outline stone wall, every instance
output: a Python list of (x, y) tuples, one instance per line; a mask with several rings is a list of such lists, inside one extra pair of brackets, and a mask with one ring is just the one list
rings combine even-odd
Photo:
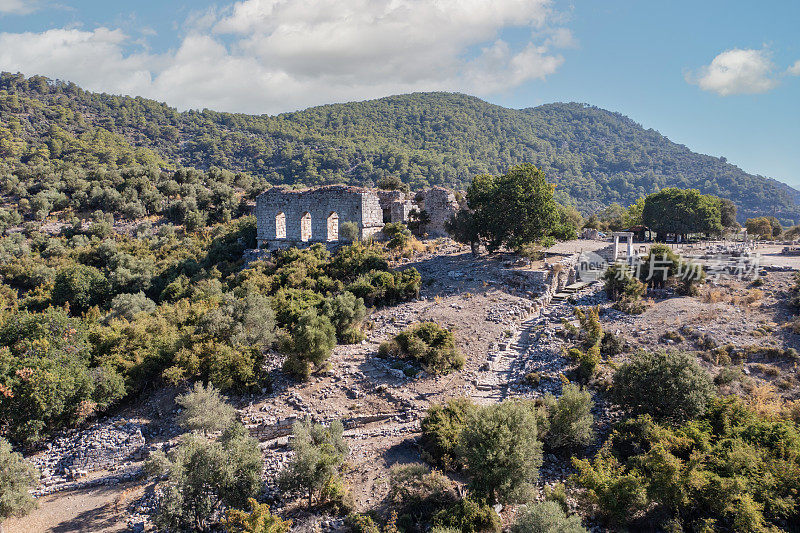
[(350, 221), (358, 224), (361, 239), (378, 233), (386, 222), (408, 222), (410, 212), (414, 209), (425, 210), (431, 218), (425, 230), (429, 237), (445, 237), (447, 233), (444, 228), (445, 224), (459, 208), (452, 191), (441, 187), (435, 187), (416, 194), (416, 203), (401, 191), (373, 190), (341, 185), (333, 185), (308, 189), (294, 190), (283, 187), (274, 187), (259, 195), (256, 200), (257, 236), (259, 247), (270, 250), (316, 242), (338, 242), (340, 224)]
[(432, 237), (444, 237), (448, 235), (445, 229), (445, 224), (460, 208), (454, 194), (451, 190), (441, 187), (434, 187), (419, 194), (417, 198), (421, 208), (425, 210), (430, 217), (430, 222), (426, 227), (427, 234)]
[(378, 232), (383, 227), (383, 216), (378, 197), (373, 191), (356, 187), (334, 185), (310, 189), (294, 190), (278, 187), (271, 188), (258, 196), (256, 201), (257, 235), (259, 247), (272, 249), (293, 246), (306, 242), (334, 242), (339, 240), (339, 227), (346, 222), (354, 222), (358, 225), (360, 237), (365, 238)]
[(375, 191), (379, 198), (384, 223), (394, 222), (398, 222), (407, 223), (410, 211), (415, 208), (413, 203), (404, 192), (396, 190), (383, 190), (379, 189)]

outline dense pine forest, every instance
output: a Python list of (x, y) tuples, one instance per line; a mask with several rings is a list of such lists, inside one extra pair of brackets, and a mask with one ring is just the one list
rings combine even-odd
[[(270, 184), (374, 184), (388, 175), (399, 177), (414, 189), (438, 184), (463, 189), (477, 173), (503, 173), (508, 167), (525, 161), (538, 166), (558, 187), (558, 198), (587, 214), (615, 202), (627, 205), (642, 196), (668, 186), (697, 188), (702, 192), (732, 199), (738, 205), (740, 221), (756, 215), (774, 215), (786, 226), (800, 221), (800, 192), (774, 180), (749, 174), (719, 158), (697, 154), (652, 130), (644, 128), (620, 114), (577, 103), (558, 103), (520, 110), (506, 109), (460, 93), (418, 93), (356, 103), (328, 105), (276, 116), (254, 116), (205, 110), (183, 112), (151, 100), (87, 92), (72, 83), (5, 73), (0, 76), (0, 186), (3, 197), (42, 219), (48, 212), (70, 206), (78, 210), (111, 209), (127, 219), (168, 211), (177, 223), (200, 212), (224, 220), (237, 212), (234, 190), (251, 197)], [(186, 171), (176, 178), (173, 171), (190, 167), (201, 172)]]

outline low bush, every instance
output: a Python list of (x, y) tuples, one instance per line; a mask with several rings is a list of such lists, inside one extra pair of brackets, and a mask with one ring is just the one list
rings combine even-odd
[(233, 406), (227, 403), (211, 383), (207, 387), (198, 381), (190, 392), (177, 397), (175, 401), (182, 409), (177, 418), (179, 425), (185, 430), (206, 433), (225, 430), (237, 422), (236, 411)]
[(684, 338), (681, 334), (673, 330), (669, 330), (662, 334), (661, 337), (662, 340), (668, 340), (677, 343), (683, 342)]
[(340, 342), (348, 344), (353, 344), (361, 341), (364, 337), (359, 327), (366, 315), (366, 309), (363, 299), (357, 297), (349, 292), (346, 292), (326, 301), (323, 307), (323, 313), (329, 317), (336, 330), (337, 337)]
[(387, 247), (391, 249), (404, 249), (412, 237), (411, 231), (401, 222), (390, 223), (384, 225), (382, 232), (388, 238)]
[(474, 415), (478, 408), (469, 398), (456, 398), (448, 400), (445, 404), (436, 404), (430, 407), (421, 422), (422, 444), (426, 459), (441, 466), (447, 470), (456, 468), (460, 463), (457, 453), (457, 448), (463, 430)]
[(207, 531), (222, 518), (221, 513), (225, 508), (243, 508), (257, 493), (261, 485), (262, 459), (258, 442), (247, 435), (246, 429), (240, 424), (234, 424), (227, 429), (218, 440), (211, 440), (194, 433), (186, 436), (167, 454), (157, 452), (148, 460), (147, 471), (152, 474), (166, 476), (166, 481), (157, 503), (158, 509), (155, 523), (161, 528), (174, 531)]
[(441, 509), (453, 503), (458, 499), (455, 484), (448, 477), (421, 464), (395, 465), (390, 472), (390, 479), (389, 500), (392, 507), (398, 514), (398, 521), (404, 530), (424, 531), (424, 526), (431, 521), (434, 514)]
[(379, 356), (387, 358), (410, 359), (416, 362), (427, 372), (434, 374), (446, 374), (452, 371), (461, 369), (464, 364), (464, 358), (457, 350), (453, 333), (432, 322), (425, 322), (417, 325), (399, 334), (393, 340), (383, 342), (379, 348)]
[(561, 397), (556, 398), (548, 394), (544, 400), (547, 416), (547, 429), (543, 436), (545, 446), (552, 451), (568, 453), (586, 446), (591, 442), (594, 434), (593, 428), (594, 420), (591, 410), (594, 405), (590, 393), (571, 383), (564, 386)]
[(575, 515), (567, 516), (560, 506), (556, 503), (551, 501), (546, 501), (529, 504), (522, 509), (515, 522), (509, 529), (509, 533), (583, 533), (587, 531), (582, 525), (579, 517)]
[(582, 383), (586, 383), (591, 379), (595, 372), (597, 367), (601, 361), (601, 354), (599, 346), (595, 346), (584, 351), (578, 348), (571, 348), (567, 353), (568, 357), (579, 365), (576, 370), (576, 379)]
[(694, 356), (683, 352), (651, 352), (640, 351), (632, 357), (631, 361), (621, 366), (614, 376), (613, 381), (612, 394), (615, 401), (634, 415), (647, 414), (659, 421), (665, 420), (680, 423), (703, 415), (713, 395), (713, 386), (707, 373), (699, 365)]
[(223, 525), (228, 533), (288, 533), (291, 528), (292, 522), (282, 520), (271, 513), (268, 505), (259, 503), (254, 498), (248, 499), (249, 511), (235, 510), (229, 510)]
[(336, 330), (327, 317), (318, 315), (315, 310), (309, 309), (300, 317), (296, 330), (287, 344), (286, 350), (290, 353), (284, 365), (284, 370), (293, 375), (302, 379), (308, 378), (314, 368), (318, 369), (323, 367), (325, 362), (330, 356), (336, 344)]
[(526, 374), (524, 379), (525, 383), (531, 387), (538, 387), (541, 380), (541, 374), (538, 372), (531, 372)]
[(605, 283), (605, 290), (608, 297), (613, 300), (618, 301), (622, 300), (635, 301), (639, 299), (645, 292), (645, 285), (635, 278), (630, 270), (626, 265), (619, 263), (615, 263), (608, 268), (604, 273), (602, 278)]
[(356, 242), (359, 238), (359, 228), (357, 223), (352, 221), (346, 221), (341, 224), (339, 230), (339, 238), (346, 242)]
[(697, 524), (713, 524), (718, 531), (775, 531), (800, 520), (800, 497), (795, 489), (800, 483), (800, 433), (795, 423), (763, 417), (734, 397), (712, 399), (704, 417), (672, 428), (657, 424), (648, 416), (626, 421), (618, 425), (602, 449), (592, 461), (572, 459), (577, 471), (573, 481), (585, 489), (586, 501), (612, 522), (638, 530), (694, 528)]
[(21, 454), (14, 452), (9, 442), (0, 436), (0, 529), (2, 529), (2, 522), (7, 518), (24, 516), (37, 506), (36, 502), (29, 492), (37, 483), (39, 478), (38, 473), (34, 467), (24, 460)]
[(490, 505), (469, 498), (465, 498), (436, 513), (433, 519), (434, 528), (446, 528), (468, 533), (501, 532), (501, 519)]
[(714, 378), (714, 383), (717, 385), (727, 385), (735, 381), (744, 381), (745, 376), (741, 368), (735, 367), (723, 367), (720, 371)]
[(600, 346), (600, 351), (603, 356), (609, 357), (621, 354), (626, 350), (626, 342), (622, 337), (606, 331), (603, 335)]
[(332, 491), (331, 487), (338, 481), (339, 470), (349, 452), (348, 448), (343, 439), (343, 427), (340, 421), (334, 421), (327, 427), (307, 421), (294, 423), (292, 433), (294, 438), (291, 443), (294, 456), (278, 477), (278, 484), (286, 494), (298, 493), (306, 497), (309, 507), (313, 504), (315, 496), (320, 503), (328, 501), (333, 493), (343, 491)]

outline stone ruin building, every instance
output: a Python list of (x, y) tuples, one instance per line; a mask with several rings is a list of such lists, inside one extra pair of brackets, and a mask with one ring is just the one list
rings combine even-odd
[(378, 190), (342, 185), (331, 185), (313, 188), (296, 190), (280, 187), (274, 187), (260, 194), (256, 199), (257, 237), (259, 248), (270, 250), (318, 242), (334, 244), (339, 241), (339, 227), (346, 222), (353, 222), (357, 225), (359, 238), (363, 239), (379, 233), (385, 224), (391, 222), (408, 223), (412, 210), (424, 210), (430, 215), (430, 222), (424, 229), (430, 237), (447, 236), (443, 225), (459, 208), (453, 192), (438, 186), (416, 194), (413, 199), (401, 191)]

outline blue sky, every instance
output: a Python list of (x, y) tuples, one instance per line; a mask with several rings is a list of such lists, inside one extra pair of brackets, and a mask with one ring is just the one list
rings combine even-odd
[(108, 2), (67, 0), (0, 0), (0, 69), (71, 80), (91, 90), (142, 95), (167, 102), (181, 109), (201, 108), (258, 113), (276, 113), (324, 103), (362, 99), (418, 90), (447, 90), (471, 93), (497, 104), (520, 108), (556, 101), (584, 102), (622, 113), (699, 152), (724, 157), (750, 172), (775, 178), (800, 188), (800, 39), (800, 1), (689, 1), (649, 2), (630, 0), (503, 0), (463, 2), (456, 0), (249, 0), (237, 2), (177, 1)]

